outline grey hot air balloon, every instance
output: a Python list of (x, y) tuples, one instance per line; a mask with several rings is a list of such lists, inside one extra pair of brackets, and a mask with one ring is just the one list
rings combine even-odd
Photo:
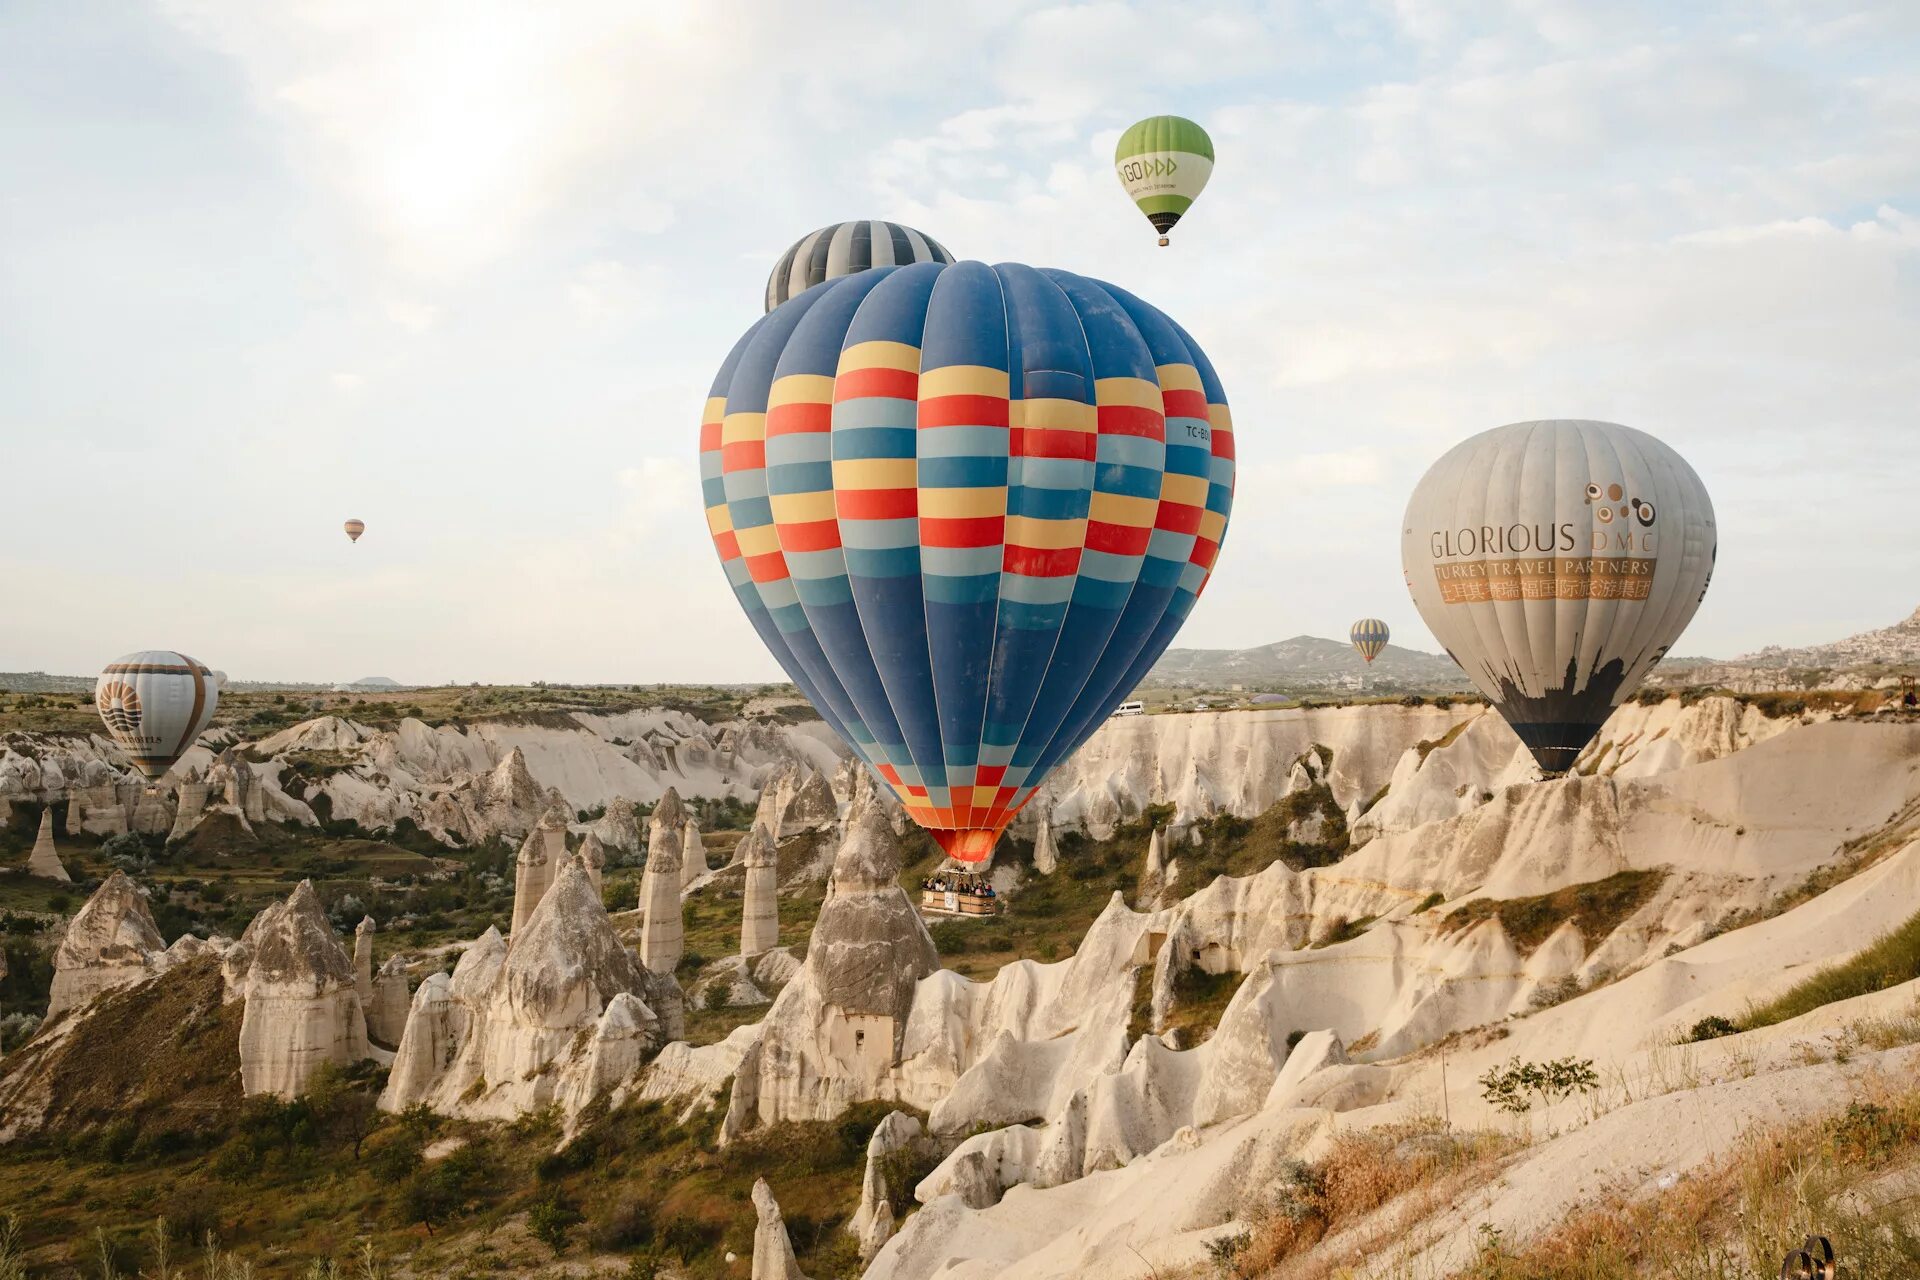
[(207, 666), (174, 651), (143, 651), (123, 656), (107, 666), (96, 681), (95, 703), (108, 732), (127, 754), (133, 766), (150, 781), (158, 781), (208, 726), (218, 704), (220, 682)]
[(953, 263), (954, 257), (944, 246), (923, 233), (904, 225), (878, 220), (861, 220), (829, 225), (798, 239), (780, 258), (769, 277), (765, 295), (765, 311), (770, 312), (789, 298), (823, 282), (876, 267), (927, 262)]
[(1514, 729), (1546, 773), (1564, 773), (1618, 704), (1631, 696), (1684, 629), (1704, 596), (1716, 558), (1716, 530), (1711, 502), (1699, 477), (1676, 452), (1646, 432), (1612, 423), (1562, 419), (1511, 424), (1473, 436), (1451, 449), (1422, 477), (1410, 500), (1403, 528), (1403, 563), (1414, 602), (1432, 632)]

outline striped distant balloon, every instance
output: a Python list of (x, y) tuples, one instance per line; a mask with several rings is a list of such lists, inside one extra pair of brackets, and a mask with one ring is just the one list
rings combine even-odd
[(971, 262), (872, 269), (808, 292), (755, 323), (718, 372), (701, 429), (701, 473), (710, 528), (732, 586), (766, 645), (827, 720), (954, 858), (980, 861), (1050, 769), (1090, 736), (1169, 644), (1208, 578), (1227, 524), (1234, 481), (1233, 433), (1223, 390), (1203, 352), (1172, 319), (1120, 289), (1063, 272)]
[(860, 220), (828, 225), (801, 238), (783, 254), (768, 280), (764, 305), (768, 313), (789, 299), (822, 282), (879, 267), (924, 262), (953, 263), (953, 256), (938, 242), (911, 227), (879, 220)]
[(134, 767), (152, 782), (161, 778), (207, 727), (215, 711), (223, 678), (190, 657), (171, 651), (144, 651), (125, 655), (107, 666), (96, 681), (95, 702), (102, 720), (115, 742), (125, 751)]
[(1350, 631), (1350, 640), (1353, 646), (1364, 658), (1369, 665), (1386, 646), (1390, 638), (1389, 626), (1382, 620), (1375, 618), (1364, 618), (1354, 623)]
[(1115, 144), (1115, 171), (1126, 192), (1160, 235), (1159, 246), (1169, 245), (1168, 233), (1188, 210), (1208, 182), (1214, 162), (1213, 144), (1207, 132), (1197, 123), (1179, 116), (1154, 116), (1130, 126)]
[(365, 531), (365, 523), (358, 519), (347, 519), (343, 525), (344, 531), (352, 543), (356, 543)]

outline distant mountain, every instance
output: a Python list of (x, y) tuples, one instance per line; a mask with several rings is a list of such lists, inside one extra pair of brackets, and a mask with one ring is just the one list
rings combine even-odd
[(1390, 686), (1396, 689), (1450, 691), (1470, 688), (1460, 669), (1449, 657), (1388, 645), (1369, 666), (1347, 642), (1304, 635), (1250, 649), (1169, 649), (1141, 684), (1225, 688), (1238, 684), (1253, 689), (1353, 688), (1363, 678), (1370, 687)]
[(93, 677), (53, 675), (45, 672), (0, 672), (0, 691), (19, 693), (91, 693), (96, 682)]
[(388, 677), (382, 676), (362, 677), (352, 683), (352, 687), (361, 688), (399, 689), (403, 687), (400, 683)]
[(1920, 608), (1909, 617), (1891, 626), (1862, 633), (1828, 644), (1789, 649), (1772, 645), (1734, 659), (1734, 663), (1765, 667), (1805, 667), (1838, 668), (1869, 666), (1907, 666), (1920, 664)]

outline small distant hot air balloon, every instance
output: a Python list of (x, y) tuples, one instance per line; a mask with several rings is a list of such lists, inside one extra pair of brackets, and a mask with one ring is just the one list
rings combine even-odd
[(1369, 665), (1386, 646), (1390, 638), (1389, 626), (1382, 620), (1375, 618), (1363, 618), (1353, 624), (1350, 630), (1350, 640), (1353, 646), (1363, 657)]
[(343, 528), (351, 542), (356, 543), (364, 532), (366, 527), (364, 521), (357, 519), (349, 519), (344, 522)]
[(96, 681), (95, 706), (112, 739), (127, 753), (133, 766), (151, 782), (157, 782), (208, 726), (219, 701), (219, 682), (211, 669), (191, 658), (173, 651), (143, 651), (123, 656), (107, 666)]
[(786, 300), (820, 283), (877, 267), (925, 262), (951, 263), (955, 259), (944, 246), (916, 229), (881, 220), (858, 220), (829, 225), (803, 236), (782, 255), (769, 277), (765, 297), (765, 310), (770, 312)]
[(1432, 631), (1550, 775), (1566, 772), (1615, 707), (1631, 696), (1688, 624), (1707, 590), (1717, 552), (1713, 506), (1697, 474), (1674, 450), (1645, 432), (1612, 423), (1568, 420), (1518, 423), (1483, 432), (1455, 446), (1425, 474), (1410, 499), (1403, 531), (1403, 561), (1414, 602)]
[(1064, 272), (965, 262), (873, 269), (815, 287), (760, 319), (738, 342), (715, 378), (701, 428), (701, 476), (709, 527), (731, 586), (767, 647), (828, 722), (953, 858), (979, 862), (1053, 767), (1093, 734), (1168, 646), (1207, 580), (1228, 521), (1234, 478), (1233, 430), (1223, 390), (1201, 348), (1169, 317), (1119, 288)]
[(1159, 246), (1169, 245), (1168, 233), (1187, 211), (1208, 182), (1214, 162), (1214, 149), (1209, 135), (1199, 124), (1178, 116), (1165, 115), (1143, 119), (1124, 131), (1115, 147), (1115, 171), (1125, 191), (1160, 234)]

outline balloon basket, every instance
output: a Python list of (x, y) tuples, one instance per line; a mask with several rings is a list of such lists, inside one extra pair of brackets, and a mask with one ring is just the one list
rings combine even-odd
[(1163, 236), (1158, 239), (1158, 247), (1167, 247), (1170, 245), (1170, 241), (1168, 237)]

